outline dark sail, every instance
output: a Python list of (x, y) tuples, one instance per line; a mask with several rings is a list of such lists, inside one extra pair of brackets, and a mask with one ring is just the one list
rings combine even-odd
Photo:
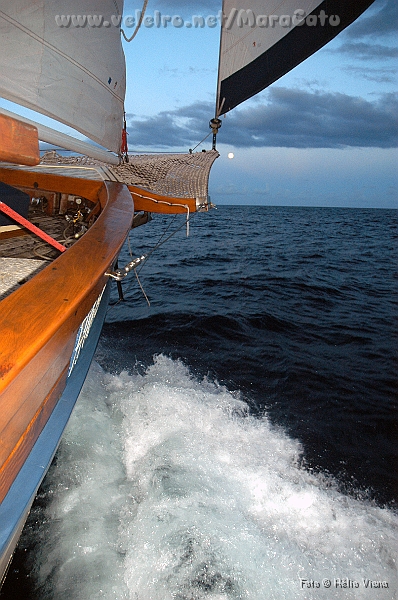
[(282, 2), (273, 0), (243, 0), (237, 10), (234, 0), (225, 0), (223, 8), (223, 23), (221, 37), (217, 108), (217, 116), (222, 115), (256, 94), (271, 84), (321, 48), (355, 20), (372, 4), (374, 0), (283, 0)]

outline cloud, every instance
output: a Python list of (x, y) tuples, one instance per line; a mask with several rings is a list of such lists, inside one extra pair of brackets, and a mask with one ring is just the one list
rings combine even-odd
[(398, 57), (398, 48), (379, 44), (374, 44), (370, 45), (364, 42), (349, 42), (341, 45), (336, 52), (343, 53), (349, 55), (350, 57), (368, 60), (393, 59)]
[(168, 111), (162, 111), (158, 115), (139, 119), (135, 118), (130, 114), (126, 115), (128, 125), (127, 129), (129, 134), (128, 139), (131, 150), (136, 146), (149, 148), (181, 148), (185, 147), (185, 150), (196, 145), (199, 141), (209, 133), (210, 129), (206, 129), (209, 119), (214, 115), (214, 103), (204, 102), (202, 103), (198, 102), (186, 107)]
[(393, 68), (370, 68), (368, 67), (364, 68), (360, 68), (352, 66), (347, 66), (342, 69), (351, 76), (359, 77), (366, 80), (371, 81), (378, 83), (383, 83), (387, 84), (394, 83), (396, 79), (396, 70)]
[[(230, 113), (224, 121), (219, 137), (220, 142), (243, 148), (258, 147), (325, 148), (363, 147), (391, 148), (398, 146), (398, 95), (389, 93), (372, 102), (359, 97), (355, 97), (340, 93), (325, 93), (274, 87), (269, 90), (265, 101), (253, 103)], [(207, 102), (197, 103), (171, 111), (164, 111), (155, 116), (137, 120), (128, 115), (129, 144), (132, 150), (137, 146), (151, 148), (193, 147), (208, 133), (207, 124), (213, 113), (213, 104)]]
[(163, 67), (159, 69), (158, 73), (163, 76), (167, 76), (173, 78), (182, 78), (193, 75), (198, 76), (205, 76), (217, 74), (217, 70), (214, 68), (205, 68), (207, 67), (199, 68), (195, 68), (190, 66), (183, 68), (178, 67), (174, 68), (170, 68), (168, 65), (164, 65)]
[(372, 103), (362, 98), (349, 96), (341, 93), (312, 93), (305, 91), (274, 87), (269, 91), (267, 104), (261, 104), (251, 109), (245, 109), (234, 114), (234, 119), (239, 122), (240, 128), (237, 133), (241, 146), (274, 146), (304, 148), (313, 147), (334, 148), (351, 146), (372, 147), (395, 147), (397, 143), (397, 120), (398, 98), (391, 94), (386, 94), (379, 100)]
[(341, 44), (336, 50), (328, 50), (333, 53), (344, 54), (352, 59), (367, 60), (377, 61), (382, 60), (396, 59), (398, 55), (398, 49), (396, 45), (396, 35), (398, 31), (398, 4), (396, 0), (376, 0), (367, 12), (360, 18), (341, 33), (339, 37)]
[(360, 19), (354, 23), (346, 30), (345, 35), (353, 40), (367, 36), (382, 36), (394, 34), (398, 31), (398, 6), (396, 0), (378, 0), (372, 5), (372, 9), (380, 9), (375, 12), (371, 10)]

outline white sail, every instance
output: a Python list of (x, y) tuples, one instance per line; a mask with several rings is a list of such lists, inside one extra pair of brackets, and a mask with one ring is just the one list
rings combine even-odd
[(374, 0), (240, 0), (238, 4), (233, 0), (223, 0), (223, 20), (221, 36), (218, 86), (217, 115), (223, 114), (257, 93), (272, 83), (318, 50), (352, 22), (371, 4)]
[(120, 30), (123, 0), (0, 0), (0, 96), (6, 99), (46, 115), (72, 127), (107, 149), (116, 152), (120, 150), (125, 88), (125, 61), (121, 45)]

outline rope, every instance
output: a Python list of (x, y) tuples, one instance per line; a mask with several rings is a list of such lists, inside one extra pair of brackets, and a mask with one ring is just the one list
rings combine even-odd
[[(160, 237), (158, 242), (148, 253), (136, 259), (133, 259), (131, 263), (125, 267), (124, 272), (121, 268), (112, 273), (105, 273), (105, 274), (121, 282), (130, 270), (134, 270), (134, 272), (141, 290), (147, 302), (148, 306), (150, 306), (150, 302), (147, 295), (144, 290), (139, 277), (137, 269), (141, 270), (151, 255), (160, 247), (165, 243), (187, 224), (187, 222), (197, 215), (197, 212), (187, 216), (187, 220), (182, 223), (179, 227), (172, 232), (164, 239), (163, 239), (171, 224), (170, 223)], [(130, 257), (132, 258), (132, 254), (130, 236), (127, 239)], [(120, 300), (114, 304), (110, 305), (110, 308), (116, 306)], [(173, 220), (174, 221), (177, 216), (176, 214)], [(136, 262), (136, 265), (132, 264)]]
[[(164, 239), (162, 239), (169, 228), (170, 224), (163, 233), (158, 242), (145, 256), (145, 262), (141, 265), (140, 271), (146, 263), (148, 259), (154, 252), (171, 238), (179, 231), (187, 225), (185, 220), (179, 227), (172, 232)], [(187, 221), (193, 220), (191, 219), (198, 214), (198, 211), (190, 214), (187, 218)]]
[(158, 204), (164, 204), (170, 206), (178, 206), (183, 208), (187, 211), (186, 222), (187, 233), (187, 237), (189, 237), (189, 229), (190, 211), (189, 206), (185, 204), (180, 203), (168, 202), (163, 200), (159, 200), (136, 192), (132, 192), (132, 196), (137, 196), (151, 201)]
[(209, 133), (192, 149), (192, 152), (201, 144), (210, 136), (212, 132)]
[(149, 307), (150, 307), (150, 302), (144, 289), (139, 278), (137, 271), (137, 269), (134, 269), (134, 271), (137, 281), (144, 296), (146, 300)]
[(138, 22), (132, 36), (128, 39), (123, 29), (121, 27), (121, 32), (126, 42), (131, 42), (134, 38), (138, 32), (142, 23), (144, 17), (148, 2), (148, 0), (144, 0), (144, 2), (139, 21)]
[[(52, 262), (51, 261), (55, 259), (48, 254), (44, 253), (43, 253), (41, 249), (44, 248), (50, 251), (53, 249), (45, 242), (42, 243), (36, 244), (33, 248), (33, 253), (38, 257), (44, 260)], [(66, 238), (64, 239), (58, 240), (67, 248), (73, 244), (76, 240), (72, 238)]]

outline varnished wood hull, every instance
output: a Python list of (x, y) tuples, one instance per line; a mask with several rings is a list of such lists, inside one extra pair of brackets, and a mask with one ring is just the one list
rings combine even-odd
[(5, 577), (7, 569), (38, 489), (51, 463), (60, 441), (62, 434), (67, 423), (87, 374), (101, 331), (109, 299), (110, 284), (109, 283), (101, 298), (101, 302), (80, 356), (76, 365), (67, 379), (65, 387), (48, 420), (0, 506), (0, 546), (1, 550), (0, 559), (0, 574)]
[[(102, 211), (96, 222), (77, 243), (13, 293), (0, 302), (0, 573), (2, 579), (38, 487), (50, 464), (89, 367), (101, 329), (106, 310), (109, 292), (109, 276), (105, 274), (112, 269), (131, 226), (134, 212), (132, 197), (127, 187), (120, 183), (78, 180), (64, 176), (47, 179), (36, 174), (6, 169), (5, 179), (14, 185), (37, 188), (39, 178), (41, 189), (56, 190), (63, 193), (80, 194), (91, 200), (100, 202)], [(85, 319), (90, 321), (90, 333), (80, 348), (77, 361), (71, 369), (71, 357), (74, 351), (79, 328)]]

